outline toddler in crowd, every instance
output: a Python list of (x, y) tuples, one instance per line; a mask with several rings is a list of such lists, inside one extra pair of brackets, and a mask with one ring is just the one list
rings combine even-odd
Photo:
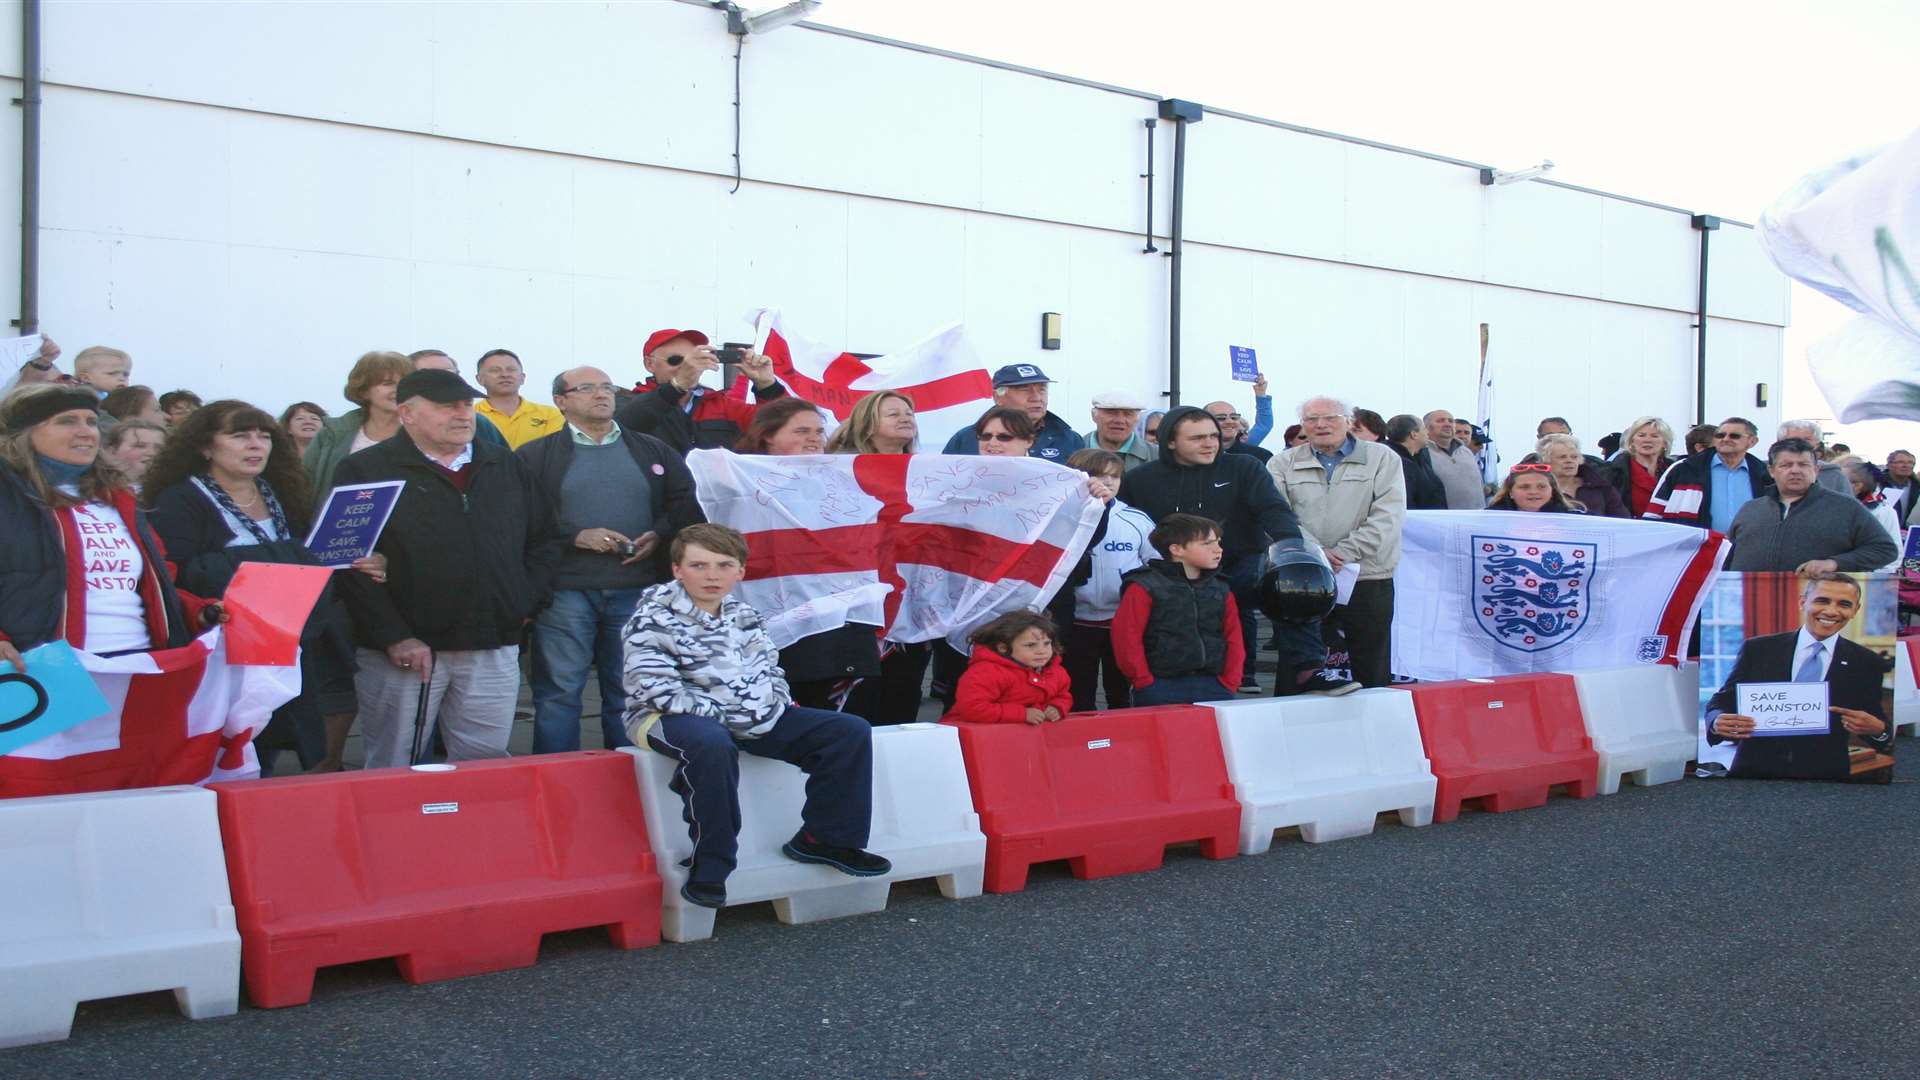
[(1223, 555), (1219, 527), (1209, 518), (1176, 512), (1167, 516), (1148, 538), (1153, 547), (1167, 556), (1126, 574), (1120, 605), (1112, 623), (1112, 643), (1117, 662), (1134, 688), (1134, 706), (1181, 704), (1231, 699), (1236, 695), (1245, 654), (1237, 607), (1229, 583), (1217, 573)]
[(1061, 720), (1072, 709), (1071, 680), (1061, 662), (1058, 633), (1048, 617), (1028, 610), (1005, 614), (978, 628), (970, 637), (973, 647), (970, 663), (958, 682), (954, 706), (942, 719), (981, 723), (1024, 723), (1036, 724)]

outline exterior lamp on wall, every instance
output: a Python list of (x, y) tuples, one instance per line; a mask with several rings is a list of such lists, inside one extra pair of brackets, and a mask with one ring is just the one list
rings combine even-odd
[(1764, 408), (1768, 405), (1769, 393), (1769, 383), (1756, 383), (1755, 396), (1755, 406)]
[(720, 0), (713, 5), (726, 12), (728, 19), (728, 32), (735, 35), (766, 34), (806, 18), (822, 8), (822, 0), (799, 0), (766, 10), (748, 13), (730, 0)]
[(1505, 171), (1482, 167), (1479, 174), (1481, 185), (1486, 186), (1512, 184), (1540, 178), (1552, 171), (1556, 164), (1549, 159), (1531, 168), (1521, 170)]
[(1062, 328), (1062, 314), (1049, 312), (1042, 315), (1041, 349), (1046, 350), (1057, 350), (1061, 348)]

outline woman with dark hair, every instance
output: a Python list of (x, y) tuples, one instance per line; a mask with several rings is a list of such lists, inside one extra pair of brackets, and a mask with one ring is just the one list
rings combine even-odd
[(1387, 422), (1380, 414), (1372, 410), (1361, 408), (1353, 408), (1351, 416), (1351, 424), (1352, 434), (1358, 439), (1366, 441), (1382, 442), (1387, 439)]
[[(806, 707), (848, 712), (874, 722), (866, 710), (875, 708), (875, 694), (855, 694), (858, 686), (881, 678), (880, 626), (849, 622), (842, 626), (803, 637), (781, 649), (778, 656), (795, 703)], [(788, 396), (761, 404), (739, 445), (740, 452), (777, 456), (821, 454), (824, 420), (816, 405), (803, 399)]]
[(308, 448), (329, 419), (329, 415), (319, 404), (302, 400), (291, 405), (278, 418), (279, 425), (287, 431), (299, 455), (303, 458)]
[[(133, 489), (116, 466), (100, 454), (99, 399), (91, 388), (71, 384), (37, 383), (16, 388), (0, 406), (0, 620), (0, 659), (23, 671), (22, 653), (57, 640), (99, 655), (182, 647), (221, 618), (218, 607), (177, 589), (166, 565), (168, 553), (138, 507)], [(83, 555), (82, 536), (116, 556), (90, 565)]]
[(168, 419), (151, 388), (141, 385), (130, 385), (109, 392), (101, 402), (101, 411), (115, 421), (144, 420), (165, 426)]
[(979, 454), (985, 456), (1027, 456), (1033, 447), (1037, 434), (1034, 423), (1024, 410), (1003, 406), (994, 406), (983, 413), (973, 426), (973, 432), (978, 442)]
[(1283, 433), (1283, 441), (1285, 448), (1289, 449), (1297, 446), (1304, 445), (1307, 441), (1303, 426), (1297, 423), (1288, 426)]
[(1587, 511), (1582, 504), (1566, 498), (1556, 481), (1552, 466), (1544, 462), (1525, 462), (1513, 466), (1486, 509), (1510, 511), (1583, 514)]
[[(222, 596), (243, 562), (317, 564), (301, 542), (311, 522), (314, 495), (289, 437), (268, 413), (244, 402), (224, 399), (199, 408), (175, 426), (165, 447), (149, 468), (144, 489), (155, 527), (184, 586), (203, 596)], [(344, 613), (328, 588), (313, 609), (301, 638), (302, 695), (279, 709), (256, 741), (265, 774), (280, 749), (295, 749), (303, 767), (336, 771), (355, 709), (352, 687), (353, 649)], [(384, 581), (385, 557), (374, 556), (352, 564), (355, 570)]]
[(182, 421), (202, 406), (203, 402), (199, 395), (187, 389), (177, 389), (160, 395), (157, 400), (158, 407), (164, 413), (164, 422), (170, 427)]
[(744, 454), (818, 454), (823, 452), (825, 431), (824, 419), (817, 406), (801, 398), (786, 396), (759, 405), (749, 426), (736, 447), (737, 451)]

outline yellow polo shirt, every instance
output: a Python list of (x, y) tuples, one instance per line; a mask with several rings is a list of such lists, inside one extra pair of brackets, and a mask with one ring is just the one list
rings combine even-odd
[(511, 448), (516, 449), (533, 440), (561, 430), (565, 423), (563, 414), (554, 406), (538, 404), (523, 397), (519, 408), (510, 416), (494, 408), (487, 398), (478, 398), (475, 403), (475, 411), (489, 419), (502, 433)]

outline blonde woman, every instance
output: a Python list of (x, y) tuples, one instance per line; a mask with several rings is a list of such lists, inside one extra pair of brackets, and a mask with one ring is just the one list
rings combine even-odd
[(332, 475), (339, 463), (351, 454), (391, 438), (400, 428), (394, 390), (400, 379), (412, 371), (414, 364), (406, 355), (390, 351), (373, 351), (362, 355), (351, 369), (342, 395), (358, 407), (326, 422), (304, 450), (303, 459), (317, 496), (324, 499), (331, 488)]
[(830, 438), (826, 445), (826, 453), (914, 453), (917, 434), (914, 405), (911, 397), (892, 391), (876, 391), (856, 403), (847, 420)]
[(1634, 420), (1623, 432), (1620, 455), (1611, 465), (1613, 483), (1629, 511), (1629, 516), (1637, 518), (1644, 515), (1657, 487), (1659, 479), (1672, 463), (1670, 453), (1674, 440), (1674, 431), (1666, 422), (1654, 416), (1644, 416)]

